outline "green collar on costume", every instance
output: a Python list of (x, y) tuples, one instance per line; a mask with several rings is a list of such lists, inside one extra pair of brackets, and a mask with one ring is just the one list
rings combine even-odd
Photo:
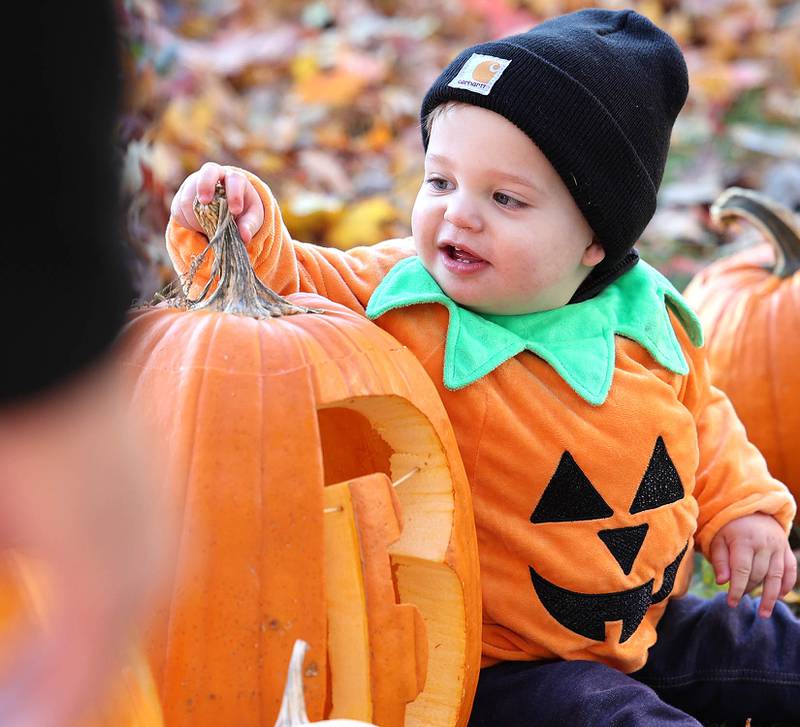
[(680, 294), (665, 277), (642, 260), (590, 300), (550, 310), (520, 315), (482, 315), (461, 307), (447, 297), (416, 256), (400, 261), (390, 271), (373, 293), (366, 311), (368, 318), (374, 319), (393, 309), (419, 304), (439, 303), (449, 310), (443, 374), (444, 384), (448, 389), (459, 389), (473, 383), (525, 349), (546, 361), (576, 393), (592, 405), (601, 405), (608, 397), (615, 365), (615, 334), (634, 340), (644, 347), (658, 363), (676, 374), (688, 374), (688, 366), (667, 313), (667, 305), (672, 308), (695, 346), (703, 346), (702, 324)]

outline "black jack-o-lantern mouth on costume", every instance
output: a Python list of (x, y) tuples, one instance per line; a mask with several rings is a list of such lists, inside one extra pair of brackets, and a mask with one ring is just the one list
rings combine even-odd
[[(599, 641), (605, 641), (605, 623), (622, 621), (619, 643), (627, 641), (635, 632), (650, 606), (667, 598), (672, 591), (678, 570), (688, 549), (688, 540), (679, 554), (664, 567), (661, 587), (653, 593), (655, 578), (631, 589), (609, 593), (582, 593), (563, 588), (546, 579), (529, 565), (531, 581), (539, 599), (550, 615), (564, 627), (582, 636)], [(568, 452), (564, 452), (557, 468), (530, 518), (533, 524), (609, 518), (614, 513)], [(685, 493), (678, 473), (666, 449), (663, 439), (659, 435), (646, 471), (629, 510), (631, 515), (682, 500)], [(629, 575), (649, 528), (646, 523), (635, 526), (601, 530), (597, 533), (625, 574)]]

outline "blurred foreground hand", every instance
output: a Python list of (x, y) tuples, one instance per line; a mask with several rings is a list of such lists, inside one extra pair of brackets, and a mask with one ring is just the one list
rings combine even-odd
[[(41, 563), (49, 577), (45, 583), (46, 627), (0, 633), (0, 725), (19, 727), (59, 727), (75, 724), (81, 714), (104, 694), (134, 633), (160, 573), (156, 569), (161, 531), (154, 517), (156, 494), (154, 450), (146, 440), (144, 429), (131, 419), (118, 375), (107, 361), (57, 389), (0, 410), (0, 561), (12, 551)], [(0, 617), (8, 594), (0, 593)]]

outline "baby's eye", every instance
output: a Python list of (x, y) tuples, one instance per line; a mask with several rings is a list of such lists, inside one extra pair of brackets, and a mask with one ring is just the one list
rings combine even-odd
[(493, 198), (500, 206), (511, 208), (521, 208), (526, 206), (524, 203), (502, 192), (495, 192)]
[(447, 180), (440, 177), (430, 177), (426, 179), (426, 183), (433, 189), (436, 191), (446, 191), (450, 189), (450, 182)]

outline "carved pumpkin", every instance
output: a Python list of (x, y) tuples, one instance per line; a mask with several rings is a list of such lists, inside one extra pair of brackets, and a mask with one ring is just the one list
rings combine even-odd
[(284, 668), (296, 638), (311, 644), (306, 666), (306, 697), (312, 719), (344, 717), (374, 721), (382, 725), (464, 725), (468, 718), (480, 660), (480, 604), (476, 543), (468, 486), (453, 434), (435, 387), (411, 353), (363, 317), (321, 297), (301, 294), (279, 299), (256, 279), (221, 192), (210, 207), (196, 206), (215, 251), (218, 282), (211, 298), (192, 302), (190, 311), (164, 305), (134, 313), (121, 338), (121, 357), (133, 380), (133, 403), (162, 435), (169, 451), (164, 502), (179, 524), (169, 554), (175, 575), (147, 634), (146, 647), (160, 694), (167, 725), (273, 725), (280, 707)]
[(795, 497), (800, 499), (800, 448), (797, 443), (800, 426), (800, 411), (796, 404), (800, 378), (800, 238), (793, 215), (759, 193), (731, 187), (712, 206), (712, 215), (719, 223), (743, 217), (764, 232), (767, 242), (714, 262), (696, 276), (685, 290), (685, 296), (697, 311), (705, 327), (709, 362), (713, 383), (727, 393), (746, 428), (749, 437), (765, 456), (772, 474), (789, 486)]

